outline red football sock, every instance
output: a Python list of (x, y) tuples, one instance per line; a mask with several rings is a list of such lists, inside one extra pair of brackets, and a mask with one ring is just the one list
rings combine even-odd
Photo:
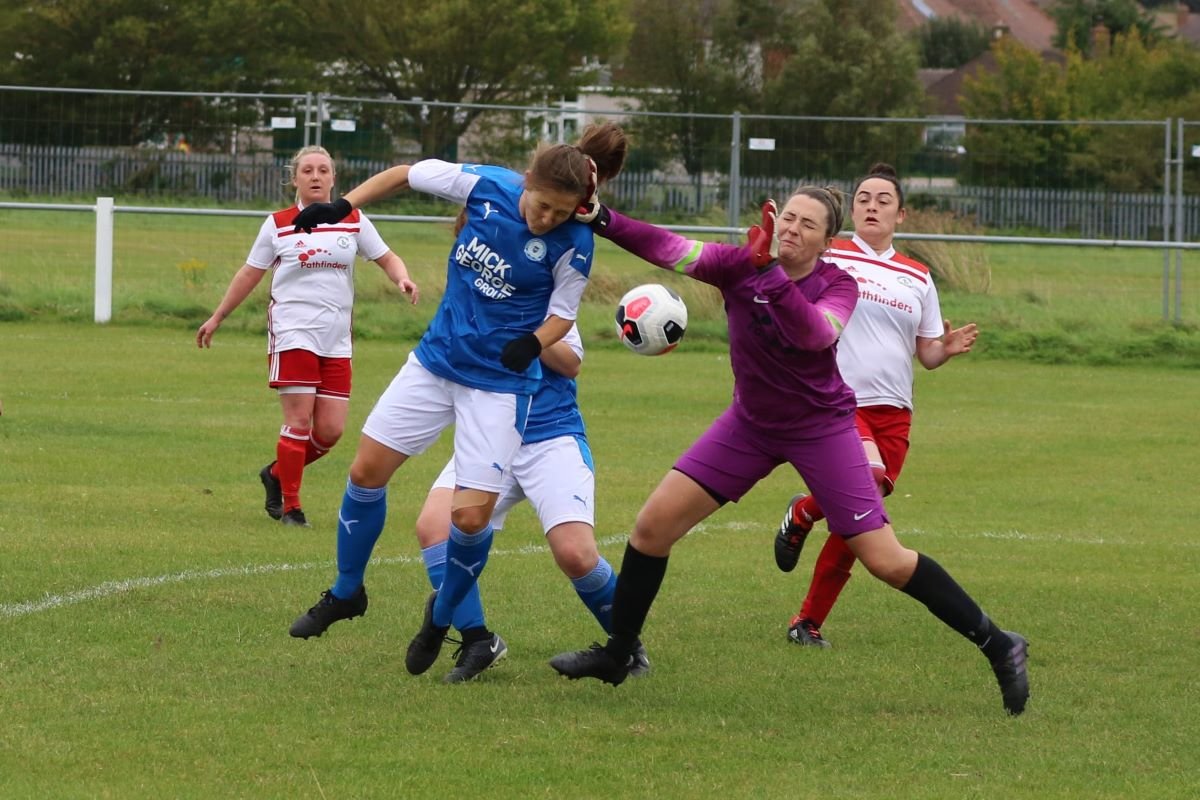
[(793, 518), (795, 522), (802, 524), (806, 521), (803, 514), (807, 514), (807, 521), (814, 523), (824, 518), (824, 514), (816, 500), (812, 495), (808, 495), (793, 507)]
[(300, 507), (300, 490), (305, 462), (306, 450), (310, 435), (310, 429), (283, 425), (281, 429), (277, 447), (277, 457), (275, 472), (280, 482), (283, 498), (283, 508), (284, 512)]
[(818, 627), (822, 625), (850, 577), (855, 557), (846, 544), (844, 538), (832, 533), (827, 539), (815, 563), (813, 578), (807, 595), (800, 611), (800, 616), (812, 620)]
[(333, 445), (331, 444), (327, 445), (317, 440), (315, 435), (310, 434), (306, 447), (304, 465), (307, 466), (327, 454)]

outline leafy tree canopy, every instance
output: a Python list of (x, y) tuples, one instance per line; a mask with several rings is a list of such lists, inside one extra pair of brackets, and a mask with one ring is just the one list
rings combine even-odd
[[(920, 114), (924, 94), (917, 77), (917, 56), (911, 42), (897, 29), (895, 4), (889, 0), (803, 0), (795, 10), (799, 32), (781, 71), (764, 86), (764, 108), (775, 114), (836, 117), (902, 117)], [(823, 163), (812, 163), (806, 170), (807, 174), (829, 176), (858, 175), (869, 165), (862, 161), (899, 161), (899, 153), (912, 149), (920, 132), (918, 126), (904, 127), (894, 124), (868, 125), (842, 122), (810, 126), (796, 146), (801, 153), (822, 153)]]
[(987, 51), (991, 42), (991, 32), (984, 26), (976, 22), (966, 21), (956, 16), (931, 18), (913, 33), (918, 51), (920, 66), (924, 68), (958, 68)]
[(1147, 41), (1156, 42), (1164, 38), (1165, 31), (1152, 14), (1146, 11), (1134, 0), (1060, 0), (1049, 10), (1056, 23), (1056, 33), (1053, 39), (1054, 45), (1061, 49), (1073, 48), (1088, 56), (1092, 55), (1095, 46), (1094, 35), (1098, 26), (1102, 26), (1108, 38), (1102, 42), (1107, 50), (1112, 47), (1117, 37), (1136, 30)]
[[(1161, 120), (1171, 117), (1196, 118), (1200, 113), (1200, 52), (1180, 42), (1164, 41), (1149, 45), (1136, 30), (1116, 37), (1110, 52), (1086, 59), (1079, 51), (1070, 51), (1065, 65), (1047, 62), (1014, 41), (1001, 40), (994, 48), (998, 70), (969, 78), (964, 85), (963, 109), (969, 118), (1043, 121), (1096, 120)], [(1152, 191), (1162, 187), (1163, 128), (1154, 126), (1095, 126), (1082, 123), (1076, 125), (970, 126), (967, 133), (968, 181), (1107, 189), (1122, 191)]]
[(191, 0), (182, 3), (163, 0), (43, 0), (0, 12), (6, 52), (0, 53), (0, 76), (13, 83), (43, 86), (172, 91), (212, 91), (277, 92), (294, 90), (316, 71), (308, 43), (295, 22), (295, 6), (287, 0)]
[[(681, 115), (722, 114), (753, 108), (761, 91), (763, 35), (773, 27), (776, 13), (771, 0), (755, 0), (751, 2), (692, 0), (664, 3), (659, 0), (634, 0), (631, 9), (632, 32), (626, 56), (617, 76), (635, 93), (643, 110)], [(696, 116), (638, 118), (631, 126), (639, 141), (633, 158), (655, 164), (678, 156), (688, 173), (699, 177), (704, 168), (721, 168), (729, 163), (730, 122), (726, 119), (712, 119)]]
[[(591, 77), (578, 69), (586, 56), (604, 57), (619, 47), (627, 35), (623, 0), (591, 0), (583, 4), (566, 0), (542, 0), (501, 5), (480, 0), (359, 0), (349, 14), (347, 4), (333, 0), (305, 2), (306, 25), (320, 32), (321, 57), (330, 65), (336, 90), (355, 96), (380, 96), (405, 101), (417, 98), (447, 103), (468, 102), (487, 104), (541, 104), (570, 94)], [(411, 127), (425, 154), (453, 155), (455, 141), (482, 112), (439, 107), (401, 106), (402, 123)]]
[[(14, 84), (62, 88), (118, 89), (139, 92), (295, 92), (318, 71), (295, 24), (292, 4), (286, 0), (192, 0), (183, 4), (155, 0), (44, 0), (34, 3), (7, 3), (0, 11), (0, 80)], [(186, 142), (188, 146), (229, 148), (235, 125), (258, 123), (263, 113), (250, 102), (181, 96), (28, 93), (16, 98), (0, 128), (5, 140), (44, 144), (132, 145), (171, 146)]]

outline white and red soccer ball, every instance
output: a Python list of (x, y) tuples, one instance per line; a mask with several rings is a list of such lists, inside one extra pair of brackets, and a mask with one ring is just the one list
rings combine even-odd
[(662, 284), (645, 284), (632, 288), (621, 299), (615, 313), (617, 333), (622, 343), (635, 353), (642, 355), (659, 355), (669, 352), (677, 346), (685, 332), (688, 320), (687, 308), (680, 296)]

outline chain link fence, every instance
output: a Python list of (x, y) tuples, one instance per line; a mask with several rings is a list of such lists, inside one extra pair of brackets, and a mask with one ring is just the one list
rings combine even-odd
[[(43, 278), (67, 263), (64, 248), (80, 211), (95, 211), (98, 197), (112, 197), (125, 219), (170, 206), (174, 213), (233, 213), (233, 208), (263, 212), (292, 202), (286, 167), (299, 147), (320, 143), (337, 158), (338, 186), (344, 190), (389, 166), (433, 156), (455, 161), (497, 163), (522, 171), (538, 142), (573, 142), (592, 121), (612, 120), (627, 128), (633, 144), (624, 172), (603, 190), (605, 201), (626, 212), (680, 229), (739, 238), (766, 197), (786, 198), (798, 184), (834, 185), (848, 191), (876, 160), (892, 163), (903, 177), (909, 216), (897, 237), (911, 249), (933, 240), (950, 266), (979, 263), (979, 285), (1026, 298), (1042, 298), (1035, 276), (1005, 289), (1005, 275), (992, 280), (985, 244), (1001, 265), (1010, 251), (1031, 244), (1125, 250), (1120, 262), (1141, 277), (1136, 296), (1139, 313), (1161, 306), (1161, 317), (1177, 321), (1199, 302), (1184, 273), (1200, 241), (1200, 120), (1038, 122), (941, 118), (824, 118), (646, 112), (604, 96), (583, 96), (552, 106), (516, 107), (323, 95), (152, 93), (0, 86), (0, 208), (19, 208), (26, 215), (53, 213), (61, 216), (48, 240), (17, 236), (8, 266), (37, 262), (43, 252), (54, 252)], [(372, 215), (396, 211), (398, 221), (451, 215), (456, 210), (436, 199), (408, 193)], [(97, 224), (80, 220), (78, 269), (93, 262), (86, 229)], [(231, 256), (223, 255), (172, 258), (180, 262), (222, 263)], [(117, 232), (117, 243), (153, 234)], [(937, 251), (916, 254), (932, 263)]]
[(742, 115), (675, 115), (634, 111), (608, 99), (553, 107), (511, 107), (310, 95), (144, 93), (0, 86), (0, 195), (9, 200), (66, 198), (169, 199), (178, 203), (226, 203), (273, 206), (289, 197), (285, 167), (298, 147), (321, 143), (339, 160), (339, 184), (345, 188), (390, 165), (432, 155), (452, 160), (498, 163), (522, 170), (538, 141), (574, 141), (585, 125), (600, 118), (620, 122), (635, 141), (626, 171), (606, 191), (614, 206), (653, 218), (739, 226), (766, 196), (784, 197), (800, 182), (848, 188), (875, 160), (893, 163), (904, 178), (910, 208), (936, 210), (967, 218), (989, 231), (1138, 240), (1200, 239), (1200, 122), (1152, 121), (1017, 122), (1008, 120), (815, 118)]

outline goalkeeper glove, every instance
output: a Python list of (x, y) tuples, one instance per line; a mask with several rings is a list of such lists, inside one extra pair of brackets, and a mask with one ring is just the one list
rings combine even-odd
[(588, 225), (597, 231), (602, 231), (607, 227), (611, 218), (609, 211), (598, 199), (598, 180), (596, 164), (589, 157), (590, 170), (591, 170), (589, 182), (584, 201), (575, 211), (575, 219)]
[(748, 242), (750, 247), (753, 265), (760, 269), (769, 265), (778, 257), (779, 243), (775, 229), (776, 224), (777, 208), (775, 200), (769, 199), (762, 205), (762, 224), (750, 227), (748, 234)]

